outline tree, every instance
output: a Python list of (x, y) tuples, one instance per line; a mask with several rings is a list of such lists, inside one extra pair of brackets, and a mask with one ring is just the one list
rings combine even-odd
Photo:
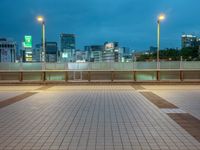
[[(159, 52), (159, 56), (160, 60), (164, 60), (179, 61), (181, 56), (183, 57), (183, 60), (191, 61), (195, 61), (200, 60), (200, 56), (199, 52), (200, 54), (199, 46), (195, 46), (197, 47), (190, 47), (182, 48), (181, 50), (175, 49), (170, 49), (160, 50)], [(155, 52), (151, 54), (147, 53), (149, 54), (142, 54), (138, 59), (138, 61), (155, 60), (157, 59), (157, 53), (155, 50)]]
[(197, 46), (195, 47), (188, 47), (182, 48), (181, 53), (181, 57), (182, 55), (183, 59), (191, 61), (192, 60), (199, 60), (199, 47)]
[(171, 60), (176, 61), (180, 60), (180, 51), (176, 49), (167, 49), (165, 50), (161, 50), (160, 53), (160, 59)]
[[(160, 50), (159, 52), (159, 56), (160, 60), (170, 60), (175, 61), (180, 60), (180, 51), (176, 49), (167, 49), (163, 50)], [(138, 60), (139, 61), (152, 60), (156, 60), (157, 58), (157, 53), (156, 51), (150, 54), (148, 53), (149, 54), (144, 54), (139, 57)]]

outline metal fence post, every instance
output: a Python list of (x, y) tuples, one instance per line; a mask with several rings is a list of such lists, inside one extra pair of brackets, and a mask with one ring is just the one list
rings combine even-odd
[(111, 82), (115, 81), (114, 80), (114, 71), (111, 71)]
[(137, 81), (136, 76), (136, 71), (133, 71), (133, 80), (136, 82)]
[(19, 81), (22, 82), (23, 80), (23, 72), (20, 72), (19, 75)]
[(65, 82), (69, 81), (68, 80), (68, 71), (65, 71)]
[(88, 82), (92, 81), (91, 80), (91, 73), (92, 72), (88, 71)]
[(160, 70), (157, 70), (156, 75), (157, 73), (156, 78), (157, 76), (157, 81), (160, 81)]
[(184, 81), (184, 75), (183, 70), (180, 70), (180, 81)]

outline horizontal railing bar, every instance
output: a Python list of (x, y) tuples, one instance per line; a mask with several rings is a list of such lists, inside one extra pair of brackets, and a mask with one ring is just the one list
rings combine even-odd
[(149, 71), (200, 71), (200, 69), (138, 69), (136, 70), (0, 70), (1, 74), (3, 72), (11, 72), (15, 73), (22, 72), (130, 72), (134, 71), (138, 72), (145, 71), (151, 72)]

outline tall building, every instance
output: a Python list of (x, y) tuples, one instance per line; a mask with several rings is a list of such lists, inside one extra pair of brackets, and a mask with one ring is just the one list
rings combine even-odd
[(86, 56), (85, 53), (86, 55), (85, 51), (80, 50), (76, 50), (76, 62), (85, 62), (86, 60)]
[(47, 42), (45, 43), (46, 57), (46, 62), (57, 62), (58, 54), (58, 49), (57, 42)]
[(76, 44), (75, 35), (73, 34), (66, 34), (62, 33), (60, 37), (61, 39), (61, 55), (62, 61), (70, 62), (74, 62), (75, 60), (75, 54)]
[(184, 35), (186, 34), (182, 35), (181, 40), (182, 48), (188, 47), (192, 47), (199, 46), (200, 45), (200, 41), (197, 36), (191, 35)]
[(32, 62), (33, 60), (33, 55), (32, 40), (32, 36), (30, 35), (25, 35), (24, 38), (24, 40), (22, 44), (23, 49), (22, 50), (23, 62)]
[(16, 58), (16, 42), (15, 42), (11, 40), (9, 40), (5, 38), (0, 38), (0, 62), (15, 62)]
[(106, 42), (104, 45), (104, 50), (102, 56), (102, 61), (107, 62), (119, 62), (120, 60), (119, 50), (119, 46), (118, 42)]
[(120, 62), (132, 62), (133, 61), (132, 56), (130, 53), (130, 49), (126, 47), (120, 47), (119, 50), (119, 56)]
[(42, 57), (41, 59), (42, 55), (41, 56), (42, 52), (42, 44), (36, 44), (34, 49), (33, 50), (33, 62), (41, 62), (42, 61)]
[(87, 60), (91, 62), (101, 62), (102, 60), (102, 55), (104, 48), (104, 46), (102, 45), (93, 45), (89, 46), (85, 46), (85, 51), (87, 54)]
[(16, 57), (15, 61), (17, 62), (21, 62), (22, 60), (22, 56), (21, 58), (22, 54), (21, 56), (21, 50), (20, 50), (18, 45), (16, 45)]

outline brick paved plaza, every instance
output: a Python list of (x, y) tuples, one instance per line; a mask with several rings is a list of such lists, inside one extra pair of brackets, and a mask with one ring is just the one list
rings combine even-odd
[[(41, 86), (0, 86), (0, 149), (6, 149), (27, 150), (31, 149), (38, 150), (60, 149), (65, 150), (200, 150), (200, 96), (200, 86), (190, 86), (186, 85), (180, 86), (147, 86), (115, 85), (111, 86), (105, 85), (99, 86), (93, 85), (83, 86), (49, 86), (45, 87)], [(193, 118), (193, 123), (189, 121), (186, 127), (180, 123), (184, 124), (184, 120), (176, 120), (176, 114), (179, 118), (179, 114), (186, 114)], [(170, 103), (175, 108), (167, 108)], [(191, 125), (190, 130), (188, 130), (188, 124)], [(159, 103), (163, 103), (162, 108), (160, 107)]]

